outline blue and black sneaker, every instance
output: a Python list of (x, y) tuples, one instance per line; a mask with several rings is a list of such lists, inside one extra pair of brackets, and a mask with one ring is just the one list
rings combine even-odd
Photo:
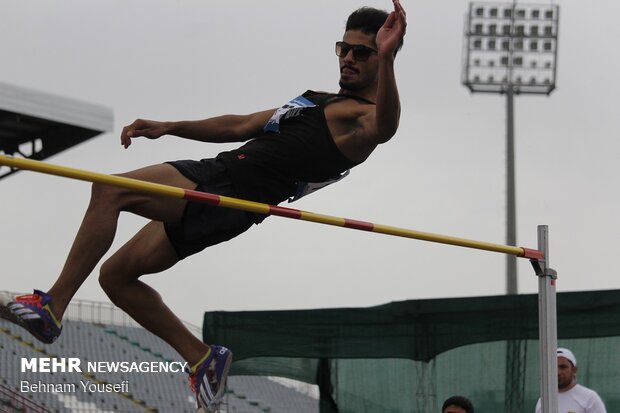
[(191, 390), (195, 393), (199, 408), (201, 408), (205, 411), (211, 413), (216, 411), (220, 403), (225, 390), (226, 380), (232, 361), (232, 352), (224, 346), (211, 345), (210, 351), (206, 354), (204, 358), (193, 367), (190, 372), (190, 384)]
[(19, 325), (28, 331), (39, 340), (44, 343), (49, 344), (53, 343), (60, 335), (62, 328), (61, 324), (51, 311), (49, 304), (52, 299), (52, 296), (35, 289), (33, 294), (18, 296), (7, 304), (0, 312), (0, 316), (5, 319)]

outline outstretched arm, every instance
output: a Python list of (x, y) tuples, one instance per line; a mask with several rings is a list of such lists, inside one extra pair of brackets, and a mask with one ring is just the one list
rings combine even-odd
[(172, 135), (187, 139), (213, 143), (236, 142), (246, 141), (259, 133), (272, 115), (275, 109), (271, 109), (247, 115), (225, 115), (202, 120), (188, 121), (164, 122), (151, 120), (139, 119), (124, 127), (121, 136), (121, 143), (126, 149), (130, 146), (133, 138), (144, 137), (151, 139), (156, 139), (165, 135)]

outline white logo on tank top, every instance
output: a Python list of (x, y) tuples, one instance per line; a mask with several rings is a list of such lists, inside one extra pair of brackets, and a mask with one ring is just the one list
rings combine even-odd
[(298, 116), (304, 108), (313, 107), (317, 106), (313, 102), (302, 96), (298, 96), (276, 110), (268, 122), (263, 128), (265, 132), (279, 132), (280, 120)]

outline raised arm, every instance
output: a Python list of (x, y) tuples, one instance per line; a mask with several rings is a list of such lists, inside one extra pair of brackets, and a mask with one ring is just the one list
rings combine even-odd
[(396, 50), (405, 34), (406, 28), (406, 15), (404, 10), (398, 0), (394, 0), (394, 11), (391, 12), (385, 23), (377, 34), (376, 41), (378, 50), (379, 64), (378, 82), (376, 108), (376, 120), (379, 138), (383, 142), (387, 141), (395, 134), (398, 127), (400, 115), (400, 101), (394, 73), (394, 59)]
[(394, 62), (395, 54), (406, 32), (406, 14), (399, 0), (393, 0), (394, 8), (377, 34), (376, 39), (379, 60), (376, 102), (376, 110), (362, 120), (363, 127), (375, 145), (386, 142), (395, 134), (398, 128), (401, 108), (394, 70)]
[(137, 119), (129, 125), (124, 127), (121, 136), (121, 143), (126, 149), (130, 146), (133, 138), (144, 137), (151, 139), (156, 139), (165, 135), (172, 135), (187, 139), (213, 143), (240, 142), (245, 141), (255, 136), (260, 132), (276, 109), (271, 109), (247, 115), (225, 115), (202, 120), (165, 122), (142, 119)]

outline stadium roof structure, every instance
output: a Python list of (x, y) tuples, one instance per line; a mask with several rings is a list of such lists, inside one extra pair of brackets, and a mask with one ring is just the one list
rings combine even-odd
[[(113, 130), (113, 109), (102, 106), (0, 82), (0, 152), (9, 155), (39, 160), (45, 159), (90, 139), (98, 135)], [(0, 179), (17, 171), (10, 168), (0, 167)]]

